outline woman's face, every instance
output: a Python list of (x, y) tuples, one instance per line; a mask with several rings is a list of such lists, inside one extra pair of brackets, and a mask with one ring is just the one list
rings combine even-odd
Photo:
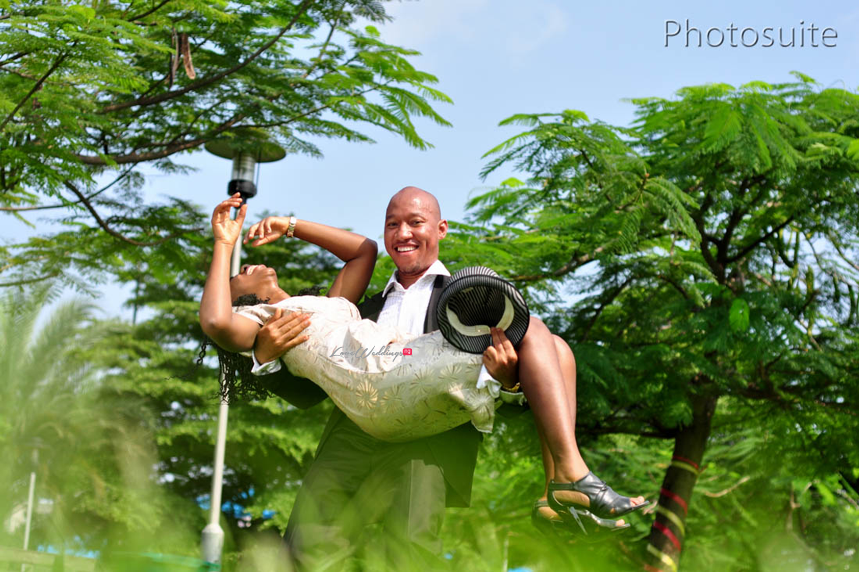
[(240, 272), (230, 280), (231, 301), (235, 301), (240, 296), (248, 294), (254, 294), (259, 298), (263, 300), (273, 297), (279, 289), (275, 269), (263, 265), (245, 265), (241, 267)]

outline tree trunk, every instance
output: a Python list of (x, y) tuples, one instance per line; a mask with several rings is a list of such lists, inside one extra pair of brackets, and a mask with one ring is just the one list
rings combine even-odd
[(648, 563), (644, 569), (653, 572), (673, 572), (677, 570), (684, 536), (687, 511), (711, 429), (711, 424), (718, 397), (702, 396), (693, 396), (691, 400), (693, 411), (692, 423), (680, 430), (676, 438), (672, 461), (666, 472), (656, 510), (656, 517), (650, 533), (647, 549), (648, 553)]

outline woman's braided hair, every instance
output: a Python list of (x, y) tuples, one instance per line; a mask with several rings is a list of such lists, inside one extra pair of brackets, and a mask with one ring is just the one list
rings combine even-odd
[[(253, 360), (241, 354), (222, 349), (210, 339), (205, 337), (196, 362), (201, 365), (208, 345), (214, 346), (217, 352), (219, 361), (219, 368), (223, 382), (220, 388), (220, 397), (231, 403), (238, 399), (251, 401), (265, 399), (273, 393), (260, 381), (264, 378), (252, 374)], [(256, 294), (247, 294), (238, 297), (233, 303), (233, 307), (244, 306), (250, 306), (267, 303), (269, 299), (259, 299)], [(321, 294), (322, 287), (316, 286), (299, 291), (297, 296), (317, 296)]]

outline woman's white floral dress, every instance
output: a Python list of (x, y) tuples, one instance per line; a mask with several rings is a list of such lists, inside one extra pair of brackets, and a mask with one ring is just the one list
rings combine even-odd
[(281, 307), (285, 312), (303, 312), (310, 315), (311, 326), (304, 332), (309, 335), (308, 341), (288, 350), (282, 360), (294, 375), (310, 379), (322, 388), (342, 411), (364, 431), (377, 438), (390, 441), (406, 441), (442, 432), (470, 420), (477, 429), (484, 432), (491, 432), (500, 384), (491, 380), (485, 387), (476, 387), (483, 356), (461, 352), (448, 343), (439, 331), (415, 337), (361, 318), (357, 308), (345, 298), (295, 296), (273, 305), (264, 304), (234, 308), (237, 313), (262, 325)]

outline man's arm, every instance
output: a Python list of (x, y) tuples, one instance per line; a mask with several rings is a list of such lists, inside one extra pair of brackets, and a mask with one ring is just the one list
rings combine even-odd
[(509, 391), (518, 391), (518, 354), (502, 329), (496, 328), (491, 328), (491, 333), (493, 344), (488, 347), (483, 355), (483, 362), (486, 369), (493, 378), (500, 382), (503, 388)]
[[(284, 399), (292, 405), (301, 409), (306, 409), (324, 400), (327, 396), (322, 389), (309, 380), (292, 375), (280, 362), (279, 358), (288, 348), (304, 341), (307, 336), (299, 334), (310, 323), (306, 315), (292, 314), (275, 314), (260, 331), (257, 336), (254, 354), (258, 363), (263, 364), (277, 360), (277, 370), (267, 375), (260, 375), (260, 381), (272, 393)], [(362, 318), (375, 319), (384, 303), (384, 298), (379, 294), (366, 298), (358, 307)]]
[(496, 411), (501, 415), (508, 418), (517, 416), (526, 410), (522, 407), (527, 403), (519, 387), (518, 378), (518, 354), (502, 329), (492, 328), (493, 345), (488, 347), (483, 356), (484, 368), (490, 376), (501, 383), (500, 396), (503, 405)]
[(294, 376), (283, 366), (279, 371), (268, 375), (259, 376), (260, 383), (271, 393), (278, 396), (299, 409), (307, 409), (325, 400), (328, 396), (319, 386), (307, 379)]

